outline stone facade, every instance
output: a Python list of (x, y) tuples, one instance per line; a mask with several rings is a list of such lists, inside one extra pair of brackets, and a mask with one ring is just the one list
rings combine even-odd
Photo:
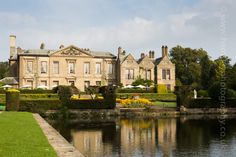
[[(80, 48), (72, 45), (67, 47), (61, 46), (56, 50), (46, 50), (44, 44), (40, 45), (40, 49), (24, 50), (20, 48), (16, 48), (16, 36), (10, 36), (10, 54), (9, 63), (11, 76), (18, 80), (18, 87), (25, 87), (34, 88), (43, 87), (50, 89), (58, 85), (68, 85), (73, 84), (83, 92), (87, 86), (115, 84), (116, 85), (122, 84), (125, 85), (129, 85), (139, 77), (153, 81), (158, 84), (166, 84), (170, 90), (173, 90), (175, 85), (175, 65), (172, 64), (167, 54), (167, 47), (163, 49), (166, 53), (162, 52), (162, 57), (157, 59), (154, 58), (154, 51), (150, 51), (148, 55), (141, 54), (141, 58), (137, 60), (130, 54), (126, 55), (126, 53), (120, 46), (118, 49), (118, 57), (109, 52), (98, 52)], [(162, 77), (163, 73), (164, 74), (169, 76)]]
[(167, 87), (167, 89), (173, 91), (175, 86), (175, 66), (170, 60), (168, 56), (168, 47), (166, 46), (162, 46), (162, 56), (159, 58), (154, 59), (156, 58), (155, 57), (154, 51), (149, 51), (149, 52), (148, 56), (141, 52), (141, 56), (140, 59), (136, 60), (134, 58), (131, 54), (126, 55), (126, 53), (120, 46), (118, 49), (117, 70), (117, 78), (118, 84), (121, 84), (125, 86), (130, 85), (139, 77), (146, 80), (151, 80), (158, 85), (159, 84), (165, 84)]

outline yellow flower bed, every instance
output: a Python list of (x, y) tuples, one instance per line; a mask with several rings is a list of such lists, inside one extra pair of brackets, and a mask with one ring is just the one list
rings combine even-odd
[(119, 103), (125, 107), (145, 107), (147, 105), (153, 105), (153, 103), (147, 99), (141, 98), (137, 99), (116, 99), (116, 102)]

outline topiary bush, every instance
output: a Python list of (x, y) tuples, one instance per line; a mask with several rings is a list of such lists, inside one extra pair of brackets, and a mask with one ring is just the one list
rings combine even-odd
[(166, 85), (162, 84), (158, 84), (157, 87), (157, 93), (168, 93), (168, 91)]
[(20, 98), (20, 91), (15, 89), (10, 89), (6, 91), (6, 110), (9, 111), (17, 111), (19, 110)]
[(197, 96), (200, 97), (209, 97), (208, 92), (207, 90), (200, 90), (197, 92)]

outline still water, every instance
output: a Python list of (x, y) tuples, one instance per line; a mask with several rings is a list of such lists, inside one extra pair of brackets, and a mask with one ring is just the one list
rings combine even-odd
[(56, 121), (49, 121), (52, 125), (55, 128), (71, 143), (83, 154), (87, 157), (163, 157), (161, 156), (167, 157), (171, 156), (176, 157), (180, 157), (184, 156), (189, 157), (207, 156), (214, 157), (220, 156), (229, 157), (236, 157), (236, 117), (224, 118), (227, 120), (219, 122), (219, 117), (215, 116), (208, 116), (210, 117), (203, 116), (199, 117), (193, 116), (183, 116), (185, 117), (171, 118), (154, 118), (156, 119), (148, 118), (131, 118), (133, 119), (120, 118), (100, 120), (99, 119), (93, 120), (78, 120)]

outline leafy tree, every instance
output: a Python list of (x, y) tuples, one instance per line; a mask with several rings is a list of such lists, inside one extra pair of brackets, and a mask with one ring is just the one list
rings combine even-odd
[(140, 77), (140, 76), (131, 84), (134, 86), (136, 86), (141, 85), (151, 87), (149, 86), (153, 85), (154, 82), (151, 80), (145, 80)]
[(170, 57), (172, 62), (175, 63), (176, 67), (176, 79), (177, 79), (184, 85), (190, 85), (194, 83), (198, 85), (196, 86), (201, 86), (200, 81), (201, 83), (201, 61), (206, 55), (207, 57), (207, 53), (206, 51), (202, 49), (198, 49), (184, 48), (180, 46), (175, 46), (177, 47), (172, 48), (170, 52)]
[(8, 62), (0, 62), (0, 79), (4, 78), (4, 77), (8, 76), (8, 71), (9, 67)]
[(211, 86), (213, 77), (215, 74), (214, 75), (215, 71), (213, 69), (214, 64), (213, 61), (211, 61), (208, 55), (207, 55), (203, 57), (200, 63), (201, 65), (201, 84), (203, 88), (203, 89), (207, 89)]

